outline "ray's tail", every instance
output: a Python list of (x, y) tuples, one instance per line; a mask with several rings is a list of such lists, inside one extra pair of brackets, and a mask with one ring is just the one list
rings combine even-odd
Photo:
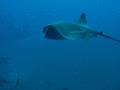
[(108, 39), (110, 39), (119, 43), (120, 43), (120, 40), (114, 38), (110, 36), (106, 35), (102, 32), (100, 32), (97, 34)]

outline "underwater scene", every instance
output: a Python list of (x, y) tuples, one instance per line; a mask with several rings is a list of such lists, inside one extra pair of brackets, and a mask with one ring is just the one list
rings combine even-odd
[(120, 90), (120, 0), (0, 0), (0, 90)]

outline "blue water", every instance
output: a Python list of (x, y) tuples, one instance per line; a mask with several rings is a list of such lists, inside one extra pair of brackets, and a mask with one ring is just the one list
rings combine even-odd
[[(62, 41), (50, 40), (44, 38), (42, 31), (42, 27), (50, 23), (53, 23), (57, 21), (75, 22), (76, 23), (83, 12), (86, 13), (87, 20), (89, 26), (97, 31), (102, 31), (107, 34), (115, 38), (120, 39), (120, 0), (0, 0), (0, 57), (4, 57), (0, 59), (0, 90), (120, 90), (120, 43), (118, 43), (108, 39), (102, 37), (94, 38), (87, 40), (79, 39), (81, 40), (69, 41), (66, 40)], [(19, 78), (20, 82), (16, 88), (13, 88)]]

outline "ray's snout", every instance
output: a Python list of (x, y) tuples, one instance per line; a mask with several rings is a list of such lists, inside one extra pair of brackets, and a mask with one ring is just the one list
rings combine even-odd
[(48, 25), (43, 27), (43, 33), (45, 34), (52, 33), (54, 32), (51, 32), (56, 30), (52, 25)]
[(44, 26), (43, 29), (43, 31), (41, 32), (46, 33), (47, 31), (48, 29), (49, 31), (49, 27), (48, 26)]

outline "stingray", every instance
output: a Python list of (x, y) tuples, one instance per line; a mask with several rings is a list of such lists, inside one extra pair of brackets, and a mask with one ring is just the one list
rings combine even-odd
[(82, 13), (81, 15), (78, 23), (72, 23), (62, 22), (58, 22), (50, 24), (47, 25), (43, 27), (43, 31), (45, 38), (49, 39), (58, 40), (78, 40), (82, 38), (83, 39), (89, 39), (93, 37), (96, 37), (101, 36), (108, 39), (115, 41), (120, 43), (120, 40), (114, 38), (110, 36), (103, 33), (104, 32), (99, 32), (90, 28), (87, 24), (87, 21), (85, 13)]

